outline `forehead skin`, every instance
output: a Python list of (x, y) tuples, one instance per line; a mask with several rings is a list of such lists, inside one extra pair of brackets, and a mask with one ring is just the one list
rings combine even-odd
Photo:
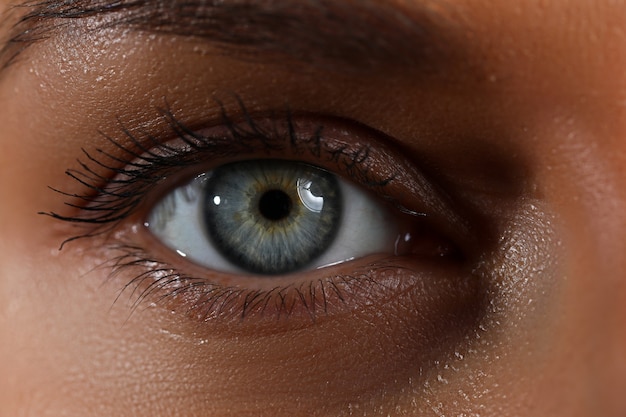
[[(595, 416), (618, 417), (626, 415), (626, 231), (626, 2), (609, 0), (435, 1), (373, 1), (409, 13), (426, 10), (434, 15), (444, 35), (434, 42), (453, 42), (455, 59), (424, 73), (410, 62), (390, 60), (366, 70), (343, 69), (347, 62), (283, 65), (258, 58), (235, 59), (216, 54), (213, 48), (168, 34), (157, 35), (120, 27), (93, 32), (71, 29), (29, 46), (0, 77), (0, 416), (76, 415), (295, 415), (315, 415)], [(501, 257), (518, 256), (516, 264), (486, 260), (484, 268), (495, 270), (493, 291), (504, 295), (495, 304), (492, 326), (474, 333), (471, 347), (453, 362), (437, 363), (431, 378), (417, 372), (403, 385), (382, 369), (387, 387), (362, 382), (373, 375), (352, 362), (377, 363), (368, 353), (397, 349), (391, 337), (360, 338), (342, 323), (327, 325), (312, 342), (298, 333), (292, 349), (281, 355), (265, 347), (264, 342), (285, 342), (277, 337), (217, 337), (150, 308), (127, 321), (127, 311), (111, 307), (117, 288), (83, 279), (100, 260), (78, 252), (57, 252), (61, 227), (36, 213), (53, 205), (47, 185), (70, 184), (62, 172), (75, 166), (83, 146), (107, 146), (92, 133), (114, 124), (118, 117), (150, 130), (156, 123), (153, 109), (167, 100), (172, 109), (199, 126), (207, 116), (209, 98), (223, 91), (235, 91), (259, 109), (278, 108), (286, 103), (299, 112), (338, 114), (361, 122), (399, 141), (408, 154), (420, 154), (445, 183), (461, 184), (457, 188), (488, 190), (500, 204), (488, 213), (520, 222), (502, 231)], [(351, 360), (341, 372), (360, 370), (367, 377), (351, 376), (360, 391), (342, 385), (319, 399), (310, 387), (332, 386), (336, 352)], [(546, 214), (535, 218), (530, 208), (500, 190), (518, 182), (517, 174), (530, 176), (537, 192), (529, 193)], [(507, 163), (493, 174), (481, 164), (492, 157), (476, 150), (491, 150)], [(363, 343), (362, 352), (346, 352), (336, 345), (353, 337)], [(298, 353), (319, 347), (315, 359), (300, 365)], [(11, 25), (0, 25), (0, 40), (11, 34)], [(372, 317), (372, 326), (396, 334)], [(286, 392), (296, 399), (288, 404), (279, 401)], [(0, 0), (0, 13), (7, 12), (10, 1)], [(281, 385), (287, 367), (294, 380)], [(189, 342), (196, 333), (202, 333), (202, 344)], [(545, 229), (522, 224), (541, 220)], [(507, 165), (521, 161), (524, 168), (516, 171)], [(216, 55), (209, 64), (198, 57)], [(355, 402), (340, 403), (349, 393)]]

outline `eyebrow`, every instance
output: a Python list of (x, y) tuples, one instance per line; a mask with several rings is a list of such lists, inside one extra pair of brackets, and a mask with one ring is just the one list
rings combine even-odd
[(234, 0), (27, 0), (10, 9), (18, 15), (8, 33), (8, 37), (0, 46), (0, 70), (6, 68), (35, 43), (42, 42), (74, 27), (87, 27), (89, 31), (119, 27), (142, 31), (188, 37), (207, 40), (224, 52), (248, 59), (267, 59), (278, 54), (309, 64), (326, 65), (337, 63), (354, 69), (371, 67), (380, 64), (415, 64), (432, 63), (438, 59), (451, 54), (453, 41), (449, 38), (444, 40), (442, 27), (450, 23), (439, 13), (426, 7), (417, 7), (408, 11), (397, 5), (369, 0), (268, 0), (264, 1)]

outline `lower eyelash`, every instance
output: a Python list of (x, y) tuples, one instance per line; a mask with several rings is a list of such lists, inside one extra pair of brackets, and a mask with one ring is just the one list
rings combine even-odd
[(313, 322), (332, 313), (329, 311), (338, 305), (346, 306), (350, 304), (346, 301), (360, 293), (360, 298), (369, 299), (362, 294), (370, 294), (374, 289), (383, 285), (371, 277), (387, 267), (383, 262), (371, 264), (362, 273), (349, 275), (335, 275), (314, 280), (308, 280), (299, 285), (277, 286), (267, 290), (245, 289), (212, 283), (209, 279), (189, 276), (181, 273), (171, 266), (150, 257), (141, 247), (129, 245), (118, 245), (109, 249), (121, 252), (117, 256), (102, 264), (101, 267), (110, 268), (109, 279), (129, 273), (135, 277), (122, 287), (114, 303), (119, 302), (126, 293), (129, 301), (131, 314), (144, 303), (154, 303), (167, 306), (173, 310), (183, 310), (184, 314), (201, 322), (207, 322), (219, 318), (221, 324), (243, 320), (250, 317), (278, 320), (289, 317), (296, 313), (306, 315)]

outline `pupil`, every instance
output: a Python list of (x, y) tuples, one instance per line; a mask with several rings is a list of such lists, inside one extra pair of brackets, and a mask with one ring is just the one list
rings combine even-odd
[(262, 215), (269, 220), (277, 221), (283, 219), (289, 215), (292, 207), (292, 202), (290, 197), (282, 190), (269, 190), (262, 195), (259, 201), (259, 208), (261, 215)]

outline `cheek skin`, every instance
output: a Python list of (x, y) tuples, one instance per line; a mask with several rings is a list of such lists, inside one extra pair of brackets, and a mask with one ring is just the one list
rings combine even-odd
[(624, 332), (626, 285), (626, 225), (626, 178), (625, 172), (626, 128), (613, 123), (609, 130), (605, 125), (559, 126), (558, 132), (570, 138), (568, 145), (563, 147), (557, 169), (563, 169), (568, 175), (555, 185), (559, 190), (553, 194), (562, 208), (562, 214), (567, 226), (563, 231), (564, 240), (569, 244), (566, 265), (567, 285), (564, 290), (562, 337), (575, 349), (569, 349), (572, 366), (579, 370), (578, 384), (581, 395), (586, 401), (590, 409), (604, 409), (604, 415), (625, 415), (626, 405), (615, 387), (624, 387), (626, 375), (623, 365), (626, 354)]
[[(563, 268), (552, 278), (560, 283), (558, 297), (552, 295), (550, 301), (555, 305), (553, 335), (542, 343), (549, 351), (540, 378), (533, 379), (535, 405), (548, 411), (535, 415), (596, 415), (621, 416), (626, 413), (626, 404), (618, 391), (624, 387), (626, 347), (624, 318), (626, 314), (626, 257), (626, 112), (624, 102), (626, 83), (623, 69), (626, 65), (623, 28), (626, 11), (622, 4), (576, 3), (570, 12), (581, 20), (570, 19), (563, 13), (553, 13), (550, 8), (563, 8), (562, 2), (551, 2), (541, 9), (520, 7), (516, 13), (541, 15), (541, 25), (534, 30), (525, 30), (527, 37), (511, 36), (510, 31), (521, 32), (518, 25), (526, 26), (532, 20), (501, 16), (501, 22), (508, 22), (498, 35), (492, 32), (493, 25), (485, 24), (492, 36), (481, 36), (493, 50), (507, 50), (501, 61), (490, 61), (494, 88), (511, 93), (509, 101), (519, 101), (512, 107), (511, 122), (535, 118), (524, 138), (530, 151), (547, 201), (557, 214), (556, 222), (562, 253), (559, 262)], [(563, 27), (567, 43), (549, 33), (554, 27)], [(516, 58), (514, 68), (507, 63), (512, 57)], [(581, 23), (588, 30), (575, 30)], [(535, 343), (532, 350), (541, 349), (541, 344)], [(516, 59), (526, 54), (528, 59)]]
[[(132, 410), (132, 415), (156, 415), (161, 408), (183, 411), (189, 415), (255, 415), (257, 409), (271, 409), (274, 415), (290, 415), (318, 409), (319, 415), (336, 414), (350, 402), (358, 403), (365, 397), (374, 403), (397, 396), (408, 378), (415, 377), (420, 367), (441, 354), (439, 346), (450, 346), (452, 340), (463, 339), (464, 330), (476, 319), (476, 288), (470, 286), (459, 292), (460, 277), (452, 275), (442, 280), (440, 273), (424, 276), (419, 288), (412, 288), (392, 302), (396, 307), (365, 306), (352, 313), (299, 330), (295, 328), (263, 334), (256, 330), (254, 322), (235, 324), (225, 332), (214, 331), (210, 323), (194, 325), (182, 315), (142, 306), (131, 315), (123, 297), (111, 308), (120, 284), (115, 280), (103, 285), (106, 277), (92, 268), (102, 260), (69, 252), (53, 255), (36, 249), (27, 252), (9, 249), (2, 253), (18, 260), (19, 268), (6, 269), (9, 284), (14, 288), (9, 321), (4, 328), (13, 337), (2, 353), (17, 359), (8, 364), (8, 375), (16, 375), (3, 392), (9, 399), (18, 396), (33, 404), (33, 413), (45, 413), (44, 407), (76, 415), (87, 409), (99, 409), (103, 415), (121, 415)], [(41, 263), (57, 266), (48, 270), (46, 276), (35, 280)], [(409, 280), (394, 272), (393, 279)], [(452, 327), (452, 331), (442, 333), (440, 329)]]

